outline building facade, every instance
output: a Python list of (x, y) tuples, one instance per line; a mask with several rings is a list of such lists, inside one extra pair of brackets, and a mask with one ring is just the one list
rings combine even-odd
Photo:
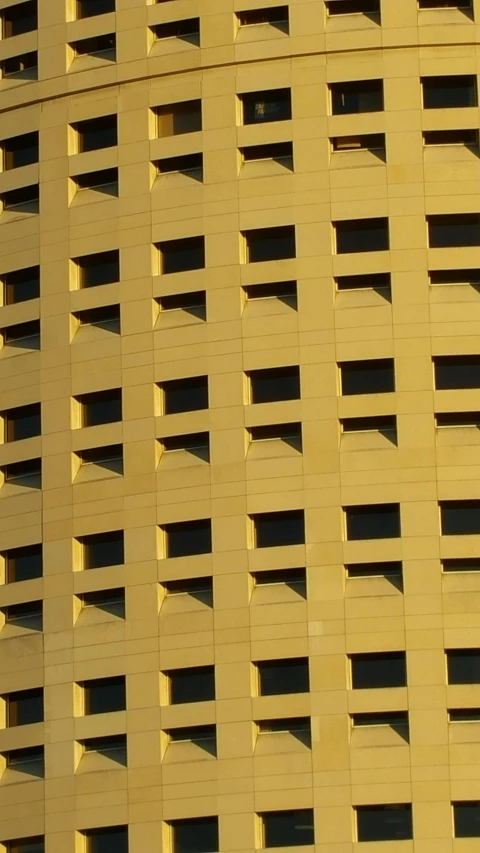
[(0, 849), (8, 853), (247, 853), (260, 848), (316, 846), (319, 853), (416, 851), (420, 853), (471, 853), (480, 837), (480, 168), (478, 91), (480, 0), (37, 0), (0, 0), (0, 209), (0, 410)]

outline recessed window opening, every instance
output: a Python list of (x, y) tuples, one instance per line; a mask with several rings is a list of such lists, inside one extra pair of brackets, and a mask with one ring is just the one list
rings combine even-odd
[(31, 267), (12, 271), (1, 276), (3, 282), (4, 294), (4, 304), (8, 305), (14, 304), (32, 299), (38, 298), (40, 294), (40, 266)]

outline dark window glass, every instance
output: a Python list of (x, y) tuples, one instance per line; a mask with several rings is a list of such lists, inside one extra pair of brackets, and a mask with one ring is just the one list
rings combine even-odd
[(480, 501), (476, 500), (471, 500), (467, 501), (444, 501), (440, 503), (441, 523), (441, 529), (442, 535), (474, 535), (480, 533)]
[(2, 12), (3, 26), (3, 38), (7, 38), (12, 37), (36, 30), (38, 25), (37, 20), (37, 0), (29, 0), (29, 2), (7, 8)]
[(251, 400), (252, 404), (295, 399), (300, 399), (300, 373), (298, 365), (289, 367), (273, 368), (249, 371), (249, 376), (251, 392)]
[(447, 650), (446, 654), (447, 658), (448, 684), (476, 684), (480, 683), (480, 650), (473, 648), (468, 648), (457, 650)]
[(398, 561), (393, 561), (385, 562), (380, 562), (356, 563), (346, 565), (347, 575), (350, 578), (379, 577), (397, 578), (401, 579), (402, 575), (402, 563)]
[(9, 841), (5, 843), (7, 853), (45, 853), (45, 845), (43, 836), (35, 836), (37, 837), (22, 838)]
[(473, 213), (471, 214), (457, 214), (435, 215), (427, 216), (429, 243), (429, 248), (455, 247), (480, 246), (480, 214)]
[(72, 177), (78, 191), (89, 189), (95, 189), (100, 190), (111, 195), (118, 195), (118, 168), (113, 168), (93, 172), (89, 172)]
[(128, 853), (128, 826), (116, 826), (114, 827), (107, 827), (99, 829), (86, 830), (84, 833), (86, 840), (86, 853)]
[(480, 426), (480, 412), (444, 412), (442, 413), (436, 413), (435, 418), (436, 425), (438, 428), (449, 427), (476, 427)]
[(453, 389), (480, 388), (480, 356), (476, 355), (460, 355), (456, 356), (440, 356), (434, 357), (435, 381), (436, 390)]
[(155, 110), (158, 120), (158, 136), (163, 137), (201, 131), (202, 129), (202, 119), (201, 100), (197, 99), (158, 107)]
[(196, 291), (177, 294), (173, 294), (160, 297), (158, 300), (162, 310), (177, 310), (182, 309), (188, 311), (192, 311), (195, 309), (205, 309), (206, 305), (206, 291)]
[(480, 802), (476, 801), (469, 801), (467, 802), (461, 802), (453, 803), (454, 825), (456, 838), (469, 837), (480, 837)]
[(81, 596), (82, 606), (86, 608), (94, 607), (106, 612), (120, 617), (125, 619), (125, 590), (122, 588), (115, 588), (113, 589), (103, 590), (85, 593)]
[(298, 718), (287, 718), (268, 720), (262, 720), (257, 723), (259, 733), (263, 734), (288, 733), (300, 735), (305, 734), (310, 735), (311, 725), (310, 717), (300, 717)]
[(372, 359), (361, 361), (344, 362), (340, 364), (342, 391), (342, 395), (390, 393), (395, 391), (395, 382), (394, 359), (387, 358), (385, 359)]
[(79, 122), (73, 125), (78, 135), (78, 148), (79, 152), (84, 152), (111, 147), (117, 145), (117, 115), (113, 114)]
[(20, 348), (37, 349), (40, 347), (40, 321), (36, 320), (8, 326), (3, 330), (4, 341), (4, 345), (17, 346)]
[(301, 452), (302, 448), (302, 431), (300, 423), (281, 424), (265, 425), (249, 428), (249, 435), (251, 442), (255, 443), (276, 440), (282, 441), (290, 445)]
[(475, 558), (460, 558), (446, 559), (442, 560), (442, 568), (444, 572), (451, 572), (480, 571), (480, 556)]
[(259, 696), (300, 693), (307, 693), (309, 689), (309, 669), (308, 658), (293, 658), (289, 659), (261, 661), (256, 664), (258, 672), (259, 686)]
[(272, 160), (280, 162), (287, 161), (292, 161), (292, 162), (283, 164), (293, 168), (293, 143), (289, 142), (282, 142), (263, 145), (257, 145), (247, 146), (240, 149), (244, 162), (254, 162), (262, 160)]
[(291, 106), (291, 94), (290, 89), (286, 88), (285, 89), (271, 90), (260, 92), (251, 92), (240, 95), (240, 99), (243, 107), (243, 122), (245, 125), (252, 124), (287, 120), (291, 119), (292, 115)]
[(243, 288), (248, 301), (263, 299), (270, 299), (275, 298), (285, 302), (293, 307), (297, 307), (297, 281), (283, 281), (281, 282), (271, 282), (263, 284), (247, 285)]
[[(3, 154), (4, 160), (3, 167), (5, 171), (17, 168), (38, 162), (39, 152), (39, 136), (37, 131), (24, 134), (4, 140), (2, 144)], [(16, 8), (25, 8), (18, 5)]]
[(97, 253), (80, 257), (74, 261), (79, 270), (79, 284), (81, 288), (86, 288), (120, 281), (120, 259), (118, 250), (111, 250), (105, 252)]
[(213, 577), (197, 577), (178, 580), (166, 581), (162, 583), (167, 596), (189, 596), (209, 606), (213, 606)]
[(383, 433), (392, 433), (396, 431), (396, 416), (380, 416), (353, 418), (346, 418), (341, 420), (342, 429), (344, 433), (350, 433), (372, 431), (377, 431)]
[(385, 805), (361, 806), (356, 807), (358, 841), (382, 841), (405, 840), (413, 838), (411, 804), (389, 804)]
[(306, 597), (306, 572), (305, 568), (293, 568), (287, 569), (260, 571), (252, 573), (256, 587), (265, 587), (283, 584), (294, 590), (304, 597)]
[(450, 108), (473, 107), (477, 106), (477, 89), (476, 76), (472, 75), (458, 75), (454, 76), (447, 76), (425, 77), (421, 79), (423, 90), (423, 105), (425, 109), (441, 109)]
[(463, 145), (467, 147), (478, 147), (478, 130), (470, 129), (455, 129), (453, 130), (429, 131), (424, 131), (423, 136), (425, 146), (456, 145)]
[(362, 13), (369, 16), (380, 14), (380, 0), (326, 0), (326, 3), (329, 16), (334, 16), (348, 14), (355, 14)]
[(389, 223), (387, 217), (338, 221), (333, 223), (336, 237), (336, 248), (337, 254), (385, 251), (389, 250)]
[(335, 279), (338, 291), (363, 289), (370, 288), (383, 291), (391, 287), (391, 278), (390, 273), (379, 273), (377, 274), (368, 274), (340, 276)]
[(400, 509), (400, 504), (375, 504), (371, 505), (350, 506), (345, 508), (347, 540), (398, 538), (401, 534)]
[(259, 548), (301, 544), (305, 543), (305, 526), (303, 510), (279, 511), (278, 512), (260, 513), (251, 516), (253, 522), (255, 537), (255, 547)]
[(165, 532), (166, 542), (166, 556), (170, 558), (197, 555), (207, 553), (211, 553), (212, 549), (211, 522), (210, 518), (192, 521), (182, 522), (167, 524), (162, 527)]
[(403, 687), (407, 685), (406, 657), (405, 652), (373, 652), (375, 653), (355, 654), (351, 655), (352, 689), (361, 689)]
[(208, 376), (200, 376), (183, 379), (166, 381), (162, 385), (164, 397), (164, 414), (170, 414), (199, 410), (208, 408), (209, 401), (208, 396)]
[(170, 704), (181, 704), (195, 702), (209, 701), (215, 699), (215, 673), (214, 666), (202, 666), (173, 670), (167, 673), (170, 683)]
[(192, 726), (166, 730), (170, 743), (190, 742), (202, 747), (208, 751), (215, 753), (216, 749), (216, 725), (204, 725), (200, 726)]
[(41, 631), (43, 626), (43, 610), (42, 601), (28, 601), (30, 602), (15, 605), (11, 605), (4, 609), (5, 616), (5, 620), (7, 624), (27, 629)]
[(39, 297), (40, 293), (40, 266), (33, 267), (17, 270), (7, 273), (3, 276), (4, 288), (4, 295), (5, 305), (14, 304)]
[(202, 235), (197, 237), (185, 238), (161, 242), (158, 246), (161, 256), (162, 273), (168, 274), (205, 268), (205, 239)]
[(6, 760), (6, 764), (7, 768), (41, 778), (44, 778), (44, 746), (16, 749), (3, 753)]
[(246, 252), (247, 263), (253, 263), (294, 258), (296, 254), (295, 226), (293, 225), (279, 227), (255, 229), (244, 232), (247, 254)]
[(264, 812), (261, 816), (263, 826), (264, 848), (309, 845), (313, 845), (315, 841), (314, 834), (314, 816), (313, 809), (298, 809), (294, 810)]
[(366, 135), (349, 136), (333, 137), (331, 141), (333, 150), (338, 152), (359, 151), (363, 151), (380, 152), (385, 153), (385, 134), (364, 134)]
[(82, 465), (96, 465), (109, 470), (114, 473), (123, 474), (123, 445), (111, 445), (88, 449), (81, 451), (77, 453)]
[(334, 83), (330, 85), (331, 96), (332, 100), (332, 115), (342, 114), (365, 113), (380, 111), (384, 109), (383, 94), (383, 81), (376, 78), (376, 80), (352, 81)]
[(172, 853), (216, 853), (219, 848), (218, 817), (212, 817), (194, 818), (179, 820), (175, 820), (170, 823), (172, 830)]
[(126, 689), (125, 676), (120, 676), (90, 680), (83, 683), (85, 706), (85, 715), (91, 715), (126, 710)]
[(124, 563), (124, 535), (123, 531), (114, 531), (86, 536), (79, 539), (83, 547), (85, 569), (93, 569), (115, 565), (120, 565)]
[(119, 334), (121, 325), (120, 310), (120, 306), (117, 304), (75, 312), (74, 316), (77, 320), (80, 326), (95, 326), (111, 332)]
[(182, 450), (189, 451), (194, 455), (197, 455), (207, 461), (209, 460), (209, 432), (199, 433), (182, 435), (165, 437), (162, 440), (163, 448), (166, 452)]
[(17, 210), (18, 212), (35, 214), (39, 214), (39, 185), (35, 184), (6, 192), (1, 196), (4, 210)]
[(82, 410), (82, 427), (88, 427), (108, 423), (118, 422), (122, 420), (122, 393), (121, 389), (112, 389), (83, 395), (77, 398), (80, 403)]
[(276, 7), (266, 8), (248, 10), (244, 10), (237, 13), (237, 18), (239, 22), (240, 26), (249, 26), (265, 24), (277, 25), (280, 24), (288, 24), (288, 6), (280, 6)]
[(83, 39), (76, 42), (71, 45), (76, 55), (81, 56), (87, 55), (96, 56), (104, 55), (106, 59), (115, 59), (116, 45), (116, 38), (115, 34), (106, 34)]
[(7, 713), (7, 726), (12, 727), (42, 722), (44, 718), (43, 695), (43, 688), (34, 688), (36, 689), (24, 690), (9, 694), (5, 697)]
[(200, 153), (177, 156), (161, 159), (154, 162), (159, 175), (175, 173), (188, 174), (193, 172), (198, 174), (190, 175), (198, 180), (203, 180), (203, 155)]
[(5, 425), (6, 441), (10, 442), (41, 435), (41, 408), (40, 403), (37, 403), (7, 410), (4, 414)]
[(42, 544), (36, 544), (28, 546), (11, 549), (5, 552), (6, 570), (6, 577), (7, 583), (19, 582), (36, 578), (42, 577), (43, 571)]
[(7, 465), (3, 469), (5, 484), (9, 483), (24, 487), (33, 488), (41, 488), (41, 459), (37, 458)]
[(178, 38), (183, 39), (197, 45), (199, 44), (200, 34), (200, 18), (192, 18), (169, 22), (162, 24), (158, 24), (152, 28), (157, 39), (161, 39)]
[(462, 708), (460, 709), (453, 709), (449, 710), (449, 722), (480, 722), (480, 708)]
[(395, 728), (402, 727), (408, 727), (408, 712), (398, 711), (394, 712), (382, 712), (364, 713), (352, 714), (351, 718), (354, 727), (383, 726), (390, 726)]
[(85, 18), (115, 11), (115, 0), (77, 0), (77, 19)]
[(36, 51), (25, 54), (14, 56), (4, 60), (1, 65), (3, 77), (7, 78), (12, 77), (18, 77), (22, 79), (36, 79), (37, 75), (38, 60)]
[(434, 285), (449, 284), (465, 284), (476, 285), (480, 283), (480, 269), (476, 268), (467, 268), (465, 269), (431, 270), (429, 273), (430, 284)]

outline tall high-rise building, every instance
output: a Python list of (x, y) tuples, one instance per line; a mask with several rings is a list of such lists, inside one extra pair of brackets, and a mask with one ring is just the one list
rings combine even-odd
[(263, 848), (315, 848), (320, 853), (424, 853), (473, 853), (480, 837), (480, 192), (479, 102), (480, 0), (0, 0), (0, 556), (0, 853), (250, 853)]

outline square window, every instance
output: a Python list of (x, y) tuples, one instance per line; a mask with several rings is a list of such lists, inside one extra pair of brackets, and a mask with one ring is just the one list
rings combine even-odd
[(161, 266), (161, 270), (162, 274), (169, 274), (200, 269), (205, 268), (205, 239), (202, 235), (194, 237), (165, 241), (157, 244), (157, 248), (160, 252)]
[(4, 60), (0, 65), (3, 78), (8, 79), (23, 79), (30, 80), (37, 79), (38, 73), (38, 60), (36, 50), (32, 52), (20, 55), (14, 56)]
[(82, 684), (84, 695), (84, 711), (85, 715), (91, 715), (107, 713), (126, 710), (126, 680), (124, 675), (112, 677), (103, 678), (86, 681)]
[(73, 262), (77, 270), (78, 278), (78, 284), (81, 289), (120, 281), (120, 263), (119, 250), (111, 250), (109, 251), (97, 253), (76, 258)]
[(308, 658), (288, 658), (280, 660), (269, 660), (256, 663), (258, 675), (258, 692), (260, 696), (277, 695), (300, 693), (308, 693), (310, 688)]
[(296, 253), (295, 226), (292, 224), (287, 226), (255, 229), (243, 232), (246, 250), (246, 263), (256, 263), (286, 259), (295, 257)]
[[(39, 133), (36, 131), (5, 139), (1, 144), (1, 148), (3, 153), (3, 170), (6, 171), (37, 163), (39, 158)], [(25, 8), (25, 4), (14, 8), (21, 9)]]
[(398, 652), (377, 652), (361, 654), (354, 654), (350, 655), (352, 685), (352, 689), (370, 689), (400, 687), (407, 687), (406, 655), (404, 651)]
[(207, 409), (209, 404), (208, 383), (208, 376), (198, 376), (183, 379), (164, 381), (160, 386), (163, 392), (163, 402), (164, 414), (172, 414)]
[(395, 391), (395, 381), (394, 358), (372, 359), (356, 361), (343, 362), (339, 364), (341, 379), (341, 385), (342, 395), (391, 393)]
[(198, 132), (202, 130), (202, 115), (201, 100), (198, 99), (159, 106), (153, 109), (157, 119), (157, 134), (160, 138), (185, 134), (186, 133)]
[(456, 356), (436, 356), (433, 360), (435, 375), (435, 386), (436, 390), (448, 390), (459, 389), (480, 388), (480, 356), (474, 355), (458, 355)]
[(40, 201), (39, 192), (39, 185), (35, 184), (4, 192), (0, 197), (1, 203), (3, 207), (3, 211), (8, 211), (29, 214), (38, 214)]
[(117, 115), (112, 114), (78, 122), (72, 125), (77, 135), (77, 144), (79, 153), (102, 149), (116, 146), (118, 141), (117, 132)]
[(278, 512), (260, 513), (249, 516), (253, 523), (255, 548), (274, 547), (301, 544), (305, 544), (305, 523), (303, 510), (291, 510)]
[(7, 410), (3, 413), (5, 432), (5, 441), (10, 442), (22, 440), (41, 435), (41, 407), (40, 403), (36, 403)]
[(480, 533), (480, 501), (476, 500), (470, 500), (466, 501), (440, 501), (441, 531), (442, 535), (475, 535)]
[(76, 0), (76, 18), (79, 19), (95, 16), (115, 11), (115, 0)]
[(40, 349), (40, 320), (34, 320), (5, 327), (3, 330), (3, 340), (4, 346), (21, 349)]
[(42, 631), (43, 627), (43, 606), (42, 601), (30, 601), (25, 603), (13, 605), (4, 608), (5, 622), (8, 625), (22, 628), (30, 630)]
[(454, 827), (454, 834), (456, 838), (480, 837), (480, 802), (476, 801), (468, 801), (466, 802), (459, 802), (453, 803)]
[(379, 79), (355, 81), (349, 81), (334, 83), (330, 84), (330, 88), (332, 108), (332, 115), (340, 115), (360, 113), (367, 113), (383, 111), (384, 107), (383, 80)]
[(346, 524), (346, 540), (352, 540), (385, 539), (390, 538), (399, 538), (401, 534), (400, 504), (389, 504), (355, 505), (344, 508)]
[(83, 567), (87, 570), (124, 564), (124, 531), (109, 532), (85, 536), (78, 539), (82, 546), (83, 552)]
[(70, 45), (76, 57), (85, 56), (92, 56), (111, 61), (116, 61), (116, 35), (113, 33), (86, 38), (75, 42)]
[(26, 837), (3, 842), (7, 853), (45, 853), (44, 836), (37, 836), (35, 837)]
[(428, 234), (428, 244), (430, 248), (449, 248), (475, 246), (480, 246), (480, 214), (473, 213), (471, 214), (453, 214), (431, 215), (427, 216)]
[(177, 38), (192, 44), (199, 46), (200, 42), (200, 18), (191, 18), (168, 22), (154, 26), (152, 30), (157, 40), (161, 40)]
[(85, 839), (85, 853), (128, 853), (128, 826), (111, 826), (97, 829), (92, 829), (84, 830), (82, 834)]
[(211, 518), (191, 521), (174, 523), (163, 525), (161, 529), (164, 531), (166, 551), (166, 557), (170, 558), (190, 556), (208, 553), (211, 553), (212, 549)]
[(191, 177), (199, 181), (203, 181), (203, 157), (202, 153), (197, 153), (193, 154), (177, 156), (156, 160), (153, 164), (156, 168), (158, 175), (181, 174)]
[(6, 721), (7, 727), (13, 727), (32, 724), (42, 722), (44, 718), (44, 707), (43, 688), (36, 688), (34, 689), (24, 690), (7, 694), (4, 698), (6, 703)]
[(81, 311), (75, 312), (73, 316), (77, 321), (79, 327), (83, 327), (90, 326), (99, 328), (116, 334), (120, 334), (121, 325), (120, 304), (116, 304), (89, 309)]
[(338, 221), (333, 223), (336, 241), (336, 254), (375, 252), (389, 250), (389, 222), (387, 217)]
[(296, 810), (275, 811), (265, 812), (260, 815), (263, 829), (263, 844), (264, 848), (311, 845), (315, 844), (314, 819), (313, 809), (294, 809)]
[(475, 75), (456, 75), (454, 76), (435, 76), (423, 77), (421, 80), (423, 92), (423, 103), (424, 109), (441, 109), (474, 107), (478, 105), (477, 96), (477, 81)]
[(97, 608), (97, 609), (116, 616), (120, 618), (125, 618), (125, 588), (113, 588), (115, 589), (100, 590), (82, 594), (80, 597), (83, 609)]
[(93, 190), (113, 196), (118, 196), (119, 192), (118, 177), (118, 168), (111, 168), (92, 172), (88, 172), (80, 175), (74, 176), (71, 179), (75, 187), (75, 192), (80, 192), (83, 190)]
[(176, 580), (164, 581), (162, 583), (163, 588), (167, 597), (184, 597), (188, 596), (213, 608), (213, 579), (210, 575), (205, 577), (199, 577)]
[(174, 820), (169, 823), (171, 829), (172, 839), (172, 853), (216, 853), (219, 849), (218, 817), (209, 817), (195, 818)]
[(90, 754), (95, 753), (125, 766), (127, 765), (127, 735), (115, 735), (110, 736), (86, 739), (80, 742), (83, 749), (83, 754)]
[(42, 485), (42, 478), (41, 459), (37, 458), (21, 462), (13, 463), (5, 466), (1, 469), (4, 477), (4, 485), (9, 484), (25, 488), (40, 489)]
[(298, 366), (291, 366), (287, 367), (263, 369), (250, 371), (247, 375), (250, 383), (250, 395), (251, 403), (253, 404), (296, 399), (300, 399), (300, 370)]
[(8, 7), (4, 9), (1, 15), (3, 27), (2, 28), (2, 36), (4, 39), (16, 36), (36, 30), (38, 26), (37, 13), (37, 0), (28, 0), (28, 2)]
[(413, 838), (412, 817), (412, 811), (411, 804), (389, 804), (385, 805), (377, 805), (359, 806), (355, 808), (357, 823), (357, 837), (359, 842), (408, 840)]
[(42, 577), (43, 573), (42, 544), (35, 544), (27, 546), (11, 549), (4, 552), (6, 575), (6, 583), (12, 583)]
[(169, 680), (169, 701), (171, 705), (198, 702), (211, 701), (215, 699), (215, 669), (213, 665), (211, 666), (191, 667), (173, 670), (166, 673)]
[(290, 120), (292, 118), (291, 99), (291, 90), (288, 88), (255, 92), (250, 92), (239, 95), (239, 97), (242, 107), (244, 125)]
[(40, 266), (33, 266), (33, 267), (12, 271), (3, 275), (2, 277), (4, 289), (4, 304), (10, 305), (37, 298), (40, 296)]
[(44, 778), (45, 769), (44, 764), (44, 746), (33, 747), (10, 750), (3, 753), (6, 763), (6, 768), (37, 777), (38, 778)]
[(480, 650), (473, 648), (464, 648), (466, 649), (450, 650), (446, 650), (448, 679), (448, 684), (476, 684), (480, 683)]
[(81, 423), (81, 427), (89, 427), (102, 424), (118, 422), (122, 420), (122, 389), (111, 389), (82, 395), (76, 398), (80, 405), (82, 418)]
[(289, 17), (288, 6), (278, 6), (274, 7), (242, 10), (236, 13), (237, 20), (240, 27), (258, 26), (267, 24), (275, 26), (283, 31), (288, 33), (288, 27)]

